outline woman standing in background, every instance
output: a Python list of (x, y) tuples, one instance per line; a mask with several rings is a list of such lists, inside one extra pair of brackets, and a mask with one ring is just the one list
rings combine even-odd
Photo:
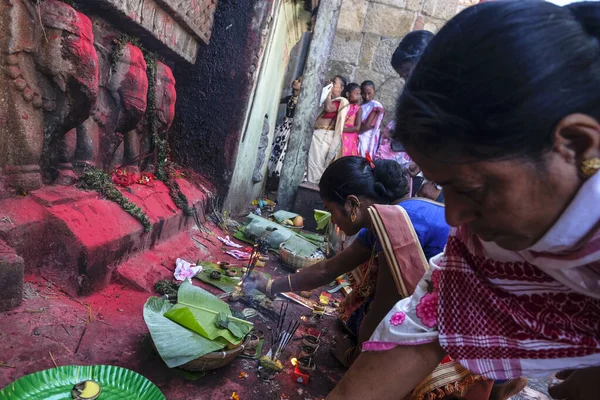
[(366, 80), (361, 85), (361, 93), (363, 101), (362, 107), (362, 124), (359, 136), (359, 152), (362, 157), (366, 157), (368, 153), (372, 157), (374, 157), (379, 146), (380, 132), (380, 127), (384, 117), (385, 111), (381, 103), (373, 98), (376, 96), (375, 85), (372, 81)]
[(303, 76), (299, 76), (291, 85), (292, 91), (292, 95), (286, 97), (281, 100), (281, 103), (286, 103), (286, 115), (281, 125), (277, 126), (274, 137), (272, 147), (272, 151), (268, 163), (268, 182), (267, 184), (268, 190), (276, 191), (279, 183), (280, 174), (287, 148), (288, 141), (293, 121), (295, 110), (298, 100), (299, 93), (301, 88)]
[(321, 177), (330, 163), (341, 156), (342, 142), (342, 135), (343, 131), (349, 104), (347, 99), (343, 97), (345, 87), (348, 81), (343, 77), (337, 74), (332, 81), (332, 88), (329, 94), (326, 98), (323, 112), (316, 121), (308, 159), (307, 172), (307, 180), (311, 183), (319, 183)]

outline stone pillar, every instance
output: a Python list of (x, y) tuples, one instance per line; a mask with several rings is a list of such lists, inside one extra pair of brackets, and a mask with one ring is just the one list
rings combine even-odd
[(16, 254), (13, 249), (0, 240), (0, 289), (0, 312), (9, 310), (18, 307), (22, 300), (23, 293), (24, 271), (24, 260)]
[(343, 0), (329, 0), (320, 3), (318, 14), (304, 70), (302, 88), (296, 110), (287, 149), (286, 155), (282, 169), (277, 198), (278, 208), (285, 209), (291, 209), (294, 203), (297, 190), (302, 181), (306, 166), (307, 158), (311, 143), (314, 125), (318, 112), (320, 97), (335, 34), (341, 6)]

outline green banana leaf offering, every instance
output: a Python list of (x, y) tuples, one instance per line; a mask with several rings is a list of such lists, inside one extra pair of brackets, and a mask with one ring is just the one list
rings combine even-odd
[[(243, 338), (253, 327), (252, 323), (232, 316), (231, 310), (227, 304), (208, 292), (185, 281), (180, 287), (178, 293), (178, 301), (164, 316), (184, 327), (208, 339), (225, 344), (239, 344)], [(221, 313), (227, 317), (234, 329), (224, 329), (217, 324), (218, 318)]]
[(144, 319), (149, 330), (153, 341), (161, 357), (170, 368), (177, 367), (212, 352), (221, 350), (229, 344), (239, 344), (253, 327), (252, 323), (232, 316), (229, 306), (208, 292), (185, 281), (180, 287), (178, 293), (178, 303), (174, 305), (165, 300), (150, 296), (144, 307)]

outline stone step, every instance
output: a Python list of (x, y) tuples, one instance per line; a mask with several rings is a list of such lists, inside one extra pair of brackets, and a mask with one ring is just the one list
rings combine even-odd
[[(45, 186), (21, 198), (13, 197), (0, 200), (0, 237), (23, 259), (26, 273), (38, 273), (59, 285), (71, 295), (86, 295), (107, 285), (116, 266), (125, 261), (131, 256), (152, 248), (158, 243), (166, 241), (194, 225), (194, 218), (185, 216), (175, 205), (170, 197), (168, 188), (161, 181), (153, 181), (152, 186), (134, 185), (121, 189), (122, 193), (145, 212), (152, 224), (152, 231), (146, 232), (138, 220), (123, 210), (118, 204), (100, 197), (99, 193), (82, 191), (70, 186)], [(204, 215), (212, 195), (208, 188), (201, 190), (184, 179), (178, 179), (181, 190), (187, 197), (190, 204), (197, 207), (201, 219)]]

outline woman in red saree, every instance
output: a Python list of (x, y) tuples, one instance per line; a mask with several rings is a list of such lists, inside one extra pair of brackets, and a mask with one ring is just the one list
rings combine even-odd
[(431, 267), (411, 297), (398, 302), (382, 320), (355, 363), (328, 399), (368, 399), (401, 398), (411, 392), (447, 353), (468, 370), (491, 379), (509, 379), (522, 376), (543, 377), (568, 369), (557, 376), (567, 379), (548, 390), (555, 399), (596, 400), (600, 391), (600, 206), (600, 91), (600, 3), (584, 2), (561, 7), (545, 2), (500, 1), (483, 3), (466, 9), (449, 22), (432, 40), (409, 79), (398, 104), (398, 123), (395, 134), (427, 177), (444, 188), (447, 222), (454, 227), (443, 255), (431, 260)]

